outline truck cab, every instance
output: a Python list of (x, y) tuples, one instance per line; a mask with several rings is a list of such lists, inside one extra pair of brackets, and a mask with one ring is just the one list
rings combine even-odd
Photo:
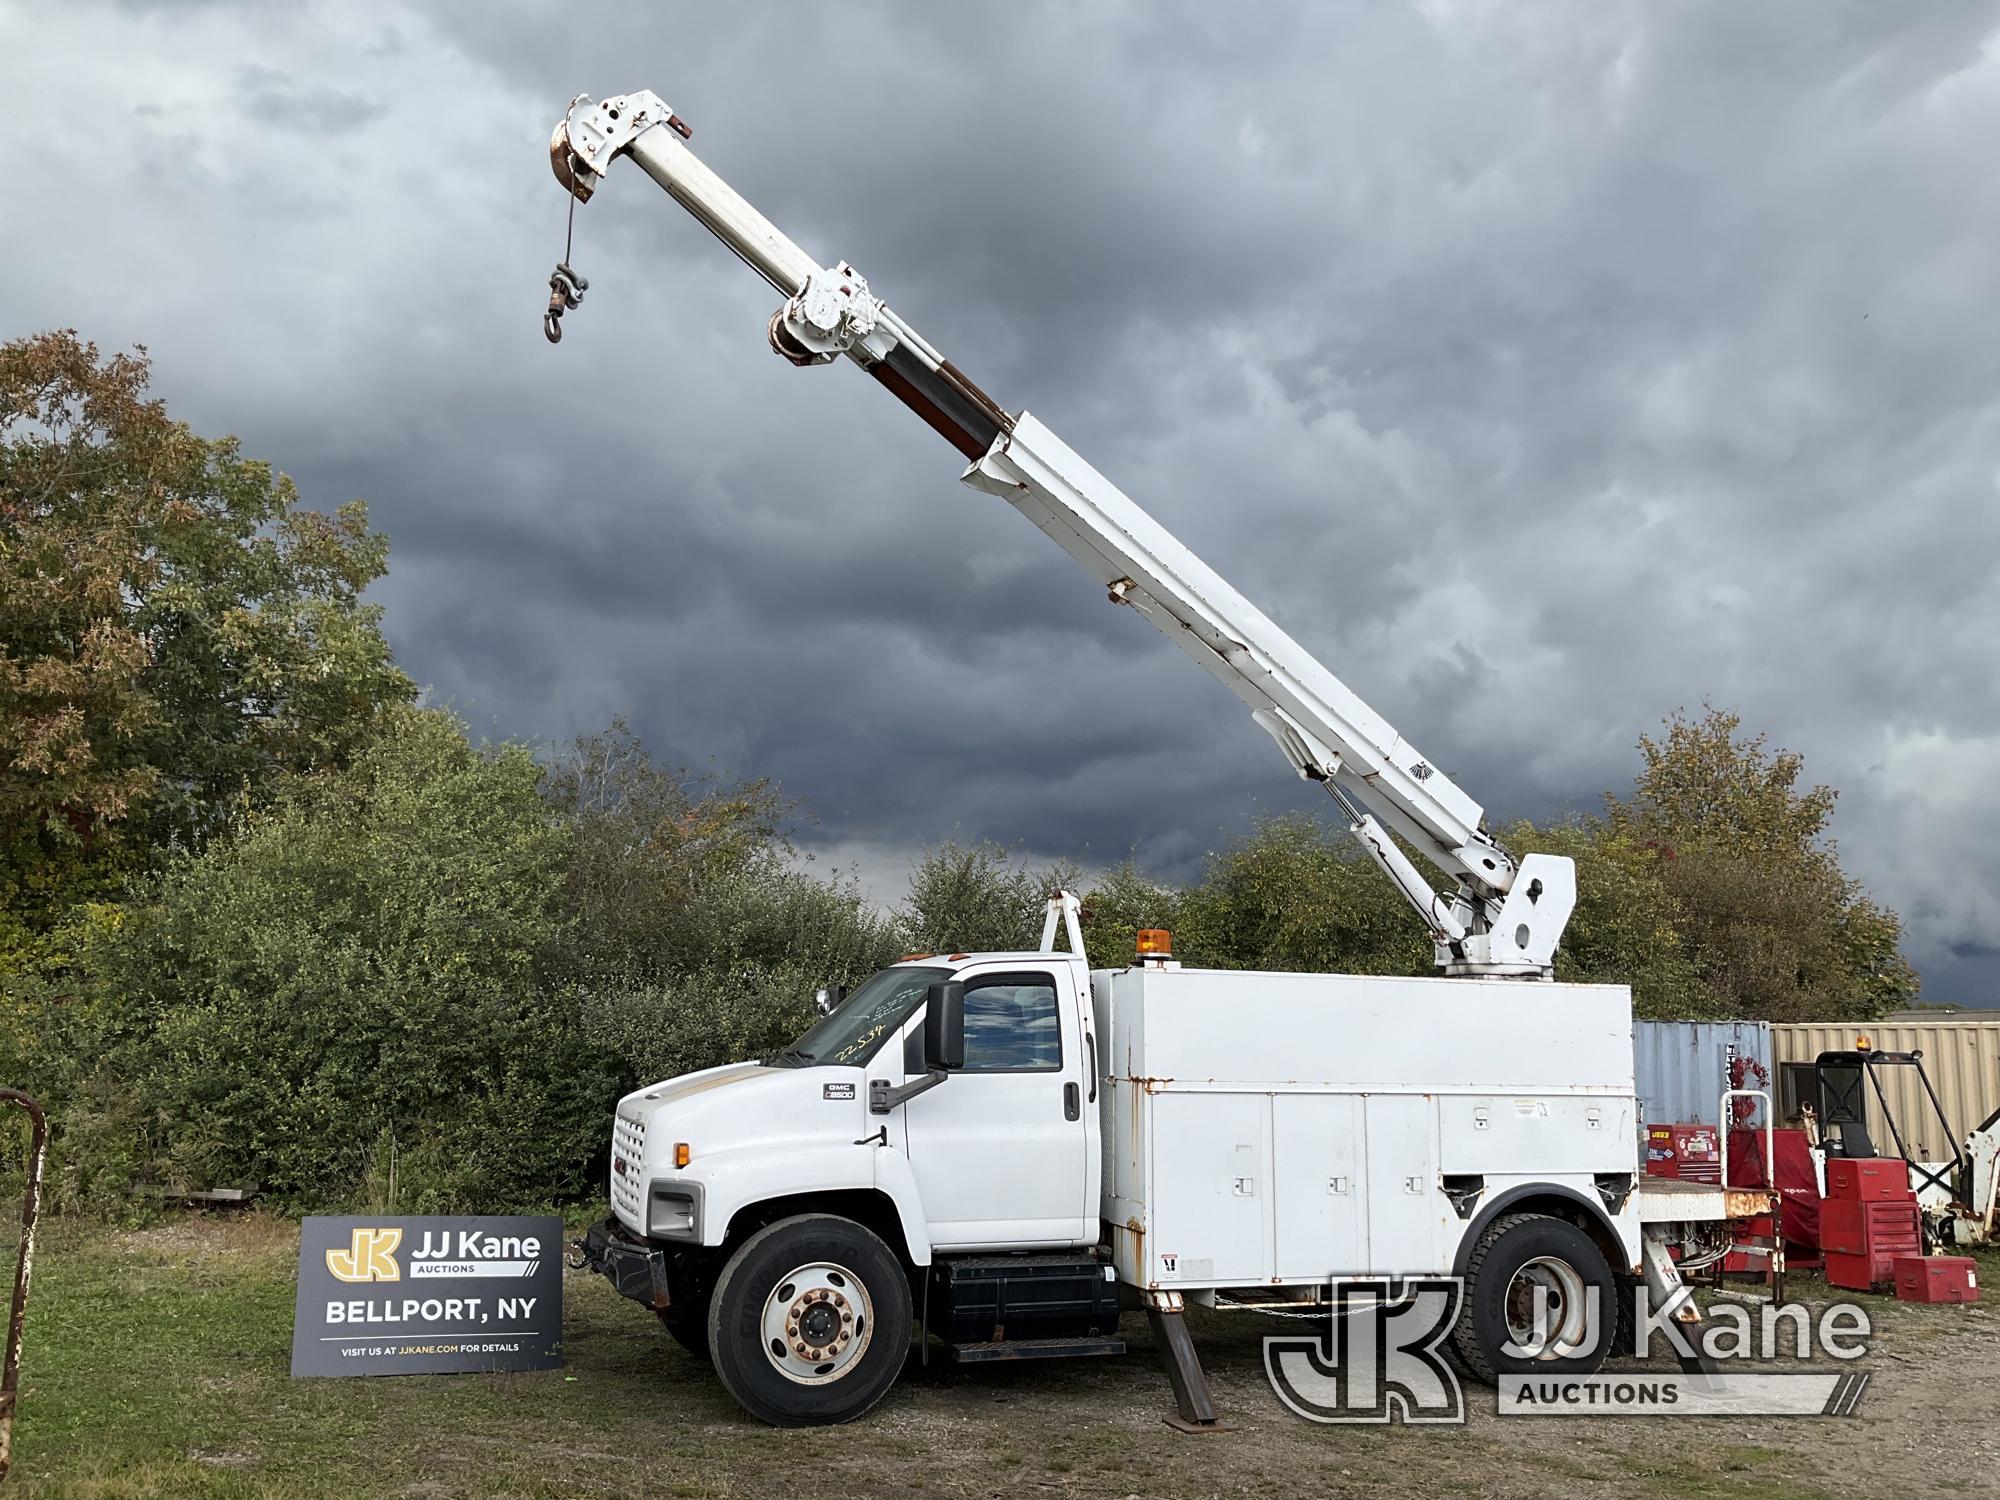
[[(707, 1070), (630, 1093), (618, 1103), (610, 1187), (615, 1218), (630, 1234), (683, 1246), (720, 1249), (756, 1206), (796, 1195), (873, 1194), (879, 1201), (873, 1216), (893, 1220), (911, 1264), (925, 1267), (936, 1252), (1083, 1247), (1098, 1242), (1101, 1157), (1095, 1108), (1095, 1042), (1084, 961), (1068, 955), (1026, 952), (908, 958), (861, 983), (792, 1046), (766, 1059)], [(933, 986), (961, 985), (964, 1058), (943, 1083), (921, 1088), (933, 1075), (924, 1058), (926, 1002)]]
[[(1081, 956), (1039, 951), (909, 957), (847, 992), (794, 1044), (769, 1057), (701, 1071), (640, 1089), (619, 1100), (613, 1130), (609, 1214), (578, 1246), (581, 1258), (655, 1313), (685, 1348), (712, 1356), (730, 1389), (755, 1413), (779, 1425), (840, 1419), (872, 1404), (900, 1370), (915, 1301), (950, 1321), (961, 1302), (1000, 1298), (1010, 1270), (1026, 1273), (1037, 1302), (1015, 1289), (1015, 1331), (1076, 1336), (1094, 1352), (1116, 1352), (1117, 1292), (1101, 1243), (1100, 1078), (1088, 970)], [(926, 1281), (947, 1260), (950, 1268), (931, 1304)], [(1003, 1332), (1009, 1309), (996, 1300), (991, 1332)], [(743, 1269), (768, 1251), (776, 1269)]]

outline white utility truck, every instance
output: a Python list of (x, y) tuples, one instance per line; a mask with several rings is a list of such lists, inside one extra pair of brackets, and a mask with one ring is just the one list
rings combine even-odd
[[(1609, 1351), (1625, 1289), (1644, 1279), (1659, 1306), (1680, 1291), (1670, 1244), (1691, 1264), (1718, 1257), (1726, 1195), (1698, 1184), (1648, 1182), (1641, 1173), (1628, 989), (1554, 982), (1555, 954), (1576, 895), (1569, 859), (1508, 853), (1481, 826), (1481, 808), (1354, 693), (1029, 413), (1007, 413), (933, 349), (845, 263), (822, 267), (691, 154), (686, 125), (650, 91), (572, 104), (551, 143), (552, 167), (575, 203), (587, 200), (617, 157), (628, 156), (786, 298), (767, 328), (772, 348), (799, 366), (851, 359), (960, 450), (966, 484), (1006, 500), (1241, 698), (1299, 774), (1327, 788), (1361, 843), (1434, 935), (1440, 978), (1194, 971), (1174, 962), (1166, 933), (1144, 933), (1128, 968), (1090, 971), (1073, 896), (1056, 894), (1038, 952), (917, 955), (824, 1002), (823, 1018), (781, 1054), (665, 1081), (620, 1100), (613, 1130), (609, 1215), (576, 1250), (713, 1364), (743, 1406), (773, 1424), (833, 1423), (867, 1411), (898, 1377), (918, 1330), (960, 1361), (1117, 1353), (1121, 1305), (1145, 1308), (1188, 1425), (1213, 1425), (1216, 1414), (1182, 1320), (1186, 1304), (1296, 1313), (1328, 1306), (1332, 1278), (1450, 1276), (1465, 1284), (1451, 1345), (1472, 1373), (1593, 1371)], [(546, 330), (552, 342), (587, 285), (564, 261), (553, 276)], [(1454, 892), (1440, 897), (1397, 839), (1448, 873)]]

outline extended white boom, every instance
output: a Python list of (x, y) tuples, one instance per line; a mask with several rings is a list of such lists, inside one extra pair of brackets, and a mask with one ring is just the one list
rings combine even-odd
[[(651, 92), (639, 92), (592, 103), (580, 96), (553, 135), (551, 157), (556, 176), (578, 201), (586, 201), (615, 158), (626, 154), (787, 299), (769, 322), (771, 347), (795, 364), (818, 364), (844, 354), (883, 383), (969, 459), (963, 482), (1009, 501), (1099, 579), (1113, 602), (1133, 607), (1237, 695), (1302, 776), (1323, 783), (1344, 809), (1353, 832), (1431, 929), (1441, 965), (1450, 973), (1548, 978), (1575, 899), (1574, 867), (1564, 856), (1510, 856), (1481, 826), (1481, 808), (1310, 654), (1029, 413), (1009, 414), (962, 375), (881, 300), (849, 265), (820, 266), (687, 149), (687, 127)], [(552, 282), (550, 337), (558, 337), (561, 312), (581, 300), (582, 283), (564, 265)], [(1455, 893), (1440, 897), (1389, 833), (1400, 835), (1455, 880)]]

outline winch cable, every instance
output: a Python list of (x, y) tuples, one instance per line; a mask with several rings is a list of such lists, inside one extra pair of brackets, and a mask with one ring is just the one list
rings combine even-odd
[[(574, 192), (566, 194), (568, 202), (564, 252), (549, 280), (550, 296), (544, 320), (544, 335), (551, 344), (559, 343), (562, 337), (561, 320), (564, 313), (579, 306), (588, 285), (587, 279), (576, 273), (569, 264), (573, 249), (574, 222), (577, 199)], [(566, 126), (576, 106), (585, 96), (579, 93), (571, 102), (564, 116)]]

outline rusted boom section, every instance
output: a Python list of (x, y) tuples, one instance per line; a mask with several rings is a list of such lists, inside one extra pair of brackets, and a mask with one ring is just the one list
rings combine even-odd
[(13, 1426), (18, 1404), (21, 1348), (33, 1263), (34, 1237), (39, 1212), (42, 1177), (48, 1139), (47, 1116), (37, 1101), (20, 1090), (0, 1087), (0, 1103), (15, 1103), (26, 1111), (31, 1121), (31, 1139), (26, 1168), (26, 1187), (21, 1216), (21, 1237), (3, 1359), (0, 1363), (0, 1482), (5, 1480), (11, 1464)]

